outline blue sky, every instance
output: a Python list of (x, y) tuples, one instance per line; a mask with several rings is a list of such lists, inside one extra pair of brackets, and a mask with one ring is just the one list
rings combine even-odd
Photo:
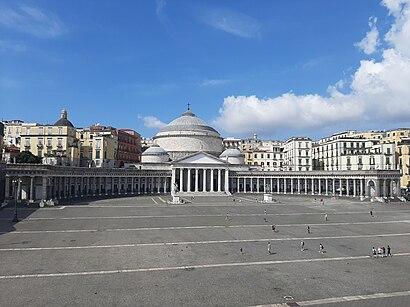
[(0, 1), (0, 117), (4, 119), (21, 119), (29, 122), (54, 123), (63, 107), (68, 109), (70, 119), (76, 127), (85, 127), (95, 123), (123, 128), (131, 128), (148, 137), (153, 136), (161, 125), (169, 122), (184, 112), (189, 101), (193, 112), (217, 128), (223, 136), (251, 136), (255, 132), (264, 138), (285, 139), (293, 135), (309, 136), (315, 139), (343, 129), (386, 129), (409, 125), (410, 105), (409, 72), (410, 34), (406, 26), (409, 18), (409, 0), (359, 1), (355, 0), (219, 1), (174, 0), (118, 1)]

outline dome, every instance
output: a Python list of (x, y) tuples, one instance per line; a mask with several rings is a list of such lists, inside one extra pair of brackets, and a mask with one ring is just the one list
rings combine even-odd
[(222, 139), (219, 133), (215, 129), (210, 126), (203, 120), (192, 113), (188, 103), (188, 110), (180, 116), (158, 131), (155, 137), (153, 138), (157, 144), (163, 148), (170, 156), (172, 160), (176, 160), (200, 151), (208, 153), (218, 157), (223, 150)]
[(150, 147), (142, 153), (143, 156), (150, 155), (168, 155), (168, 154), (165, 150), (158, 146), (152, 146)]
[(72, 123), (67, 119), (67, 110), (65, 109), (64, 108), (61, 112), (61, 118), (53, 125), (56, 126), (61, 126), (74, 127)]
[(146, 150), (142, 153), (142, 163), (165, 163), (169, 161), (169, 156), (167, 152), (162, 148), (157, 145), (153, 145)]
[(199, 118), (193, 113), (189, 110), (183, 114), (178, 118), (169, 123), (168, 125), (159, 130), (158, 134), (159, 133), (175, 131), (208, 131), (213, 132), (219, 134), (215, 129), (211, 127), (203, 120)]
[(244, 156), (243, 152), (242, 154), (238, 149), (227, 149), (220, 155), (221, 159), (223, 157), (239, 157)]

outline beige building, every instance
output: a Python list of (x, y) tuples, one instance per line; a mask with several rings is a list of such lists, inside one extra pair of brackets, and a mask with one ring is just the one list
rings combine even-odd
[(80, 159), (80, 163), (82, 167), (98, 167), (111, 168), (116, 167), (116, 163), (118, 150), (118, 137), (114, 129), (95, 129), (92, 127), (84, 129), (77, 129), (77, 138), (79, 139)]
[(39, 157), (43, 158), (43, 164), (74, 166), (80, 166), (80, 152), (78, 146), (78, 140), (76, 134), (76, 129), (67, 117), (67, 111), (64, 109), (61, 113), (61, 117), (54, 125), (24, 124), (21, 125), (20, 139), (21, 137), (20, 151), (29, 151)]

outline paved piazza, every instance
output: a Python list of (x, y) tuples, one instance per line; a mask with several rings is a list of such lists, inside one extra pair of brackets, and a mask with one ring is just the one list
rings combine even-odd
[[(312, 197), (276, 196), (277, 204), (264, 204), (255, 201), (262, 196), (244, 194), (233, 197), (197, 197), (185, 205), (167, 205), (170, 195), (109, 199), (62, 205), (54, 208), (20, 209), (20, 222), (14, 225), (10, 222), (13, 214), (12, 207), (0, 211), (0, 289), (2, 306), (259, 306), (410, 306), (410, 205), (402, 203), (381, 204), (342, 199), (324, 198), (324, 205)], [(375, 259), (370, 256), (372, 247), (387, 246), (392, 246), (393, 257)], [(324, 245), (326, 253), (318, 252), (320, 242)], [(267, 241), (271, 242), (272, 254), (268, 254)], [(305, 242), (305, 251), (300, 250), (301, 239)], [(306, 225), (311, 226), (311, 234), (307, 234)], [(277, 232), (272, 231), (272, 224), (276, 225)], [(324, 213), (328, 213), (328, 221), (324, 220)], [(368, 213), (372, 209), (374, 218)]]

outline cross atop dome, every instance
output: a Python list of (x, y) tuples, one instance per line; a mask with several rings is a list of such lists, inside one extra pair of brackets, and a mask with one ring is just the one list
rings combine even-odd
[(195, 114), (191, 112), (190, 105), (189, 101), (187, 104), (187, 111), (181, 115), (184, 116), (189, 116), (196, 117), (196, 116)]
[(188, 101), (187, 107), (187, 111), (190, 111), (190, 103)]

